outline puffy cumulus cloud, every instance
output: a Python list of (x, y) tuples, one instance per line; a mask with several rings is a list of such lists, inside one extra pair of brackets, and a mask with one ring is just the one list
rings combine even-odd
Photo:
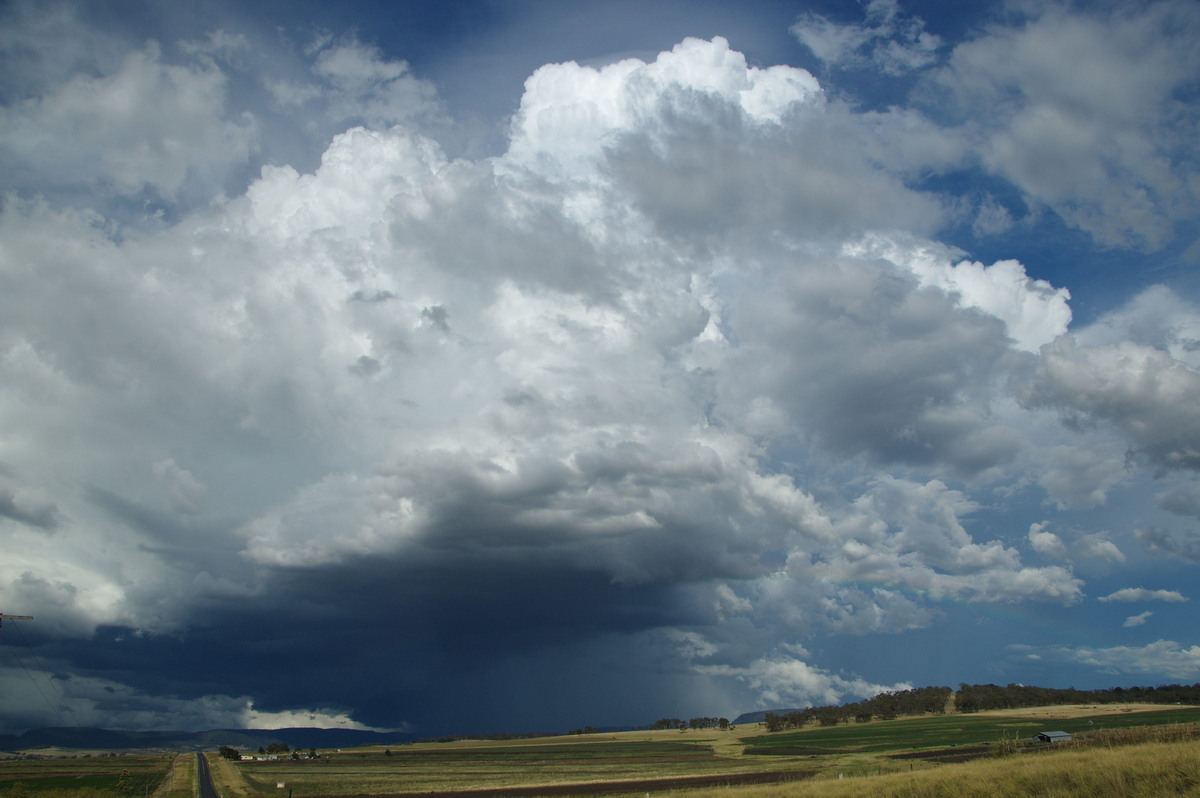
[(1115, 562), (1123, 562), (1126, 558), (1124, 554), (1105, 534), (1097, 534), (1081, 535), (1076, 545), (1081, 556)]
[(1167, 1), (1082, 12), (1066, 4), (1024, 5), (1019, 16), (991, 24), (980, 35), (955, 47), (934, 78), (938, 99), (956, 98), (965, 127), (987, 167), (1019, 187), (1027, 204), (1052, 210), (1105, 245), (1160, 249), (1174, 238), (1176, 224), (1195, 215), (1197, 162), (1188, 131), (1196, 124), (1195, 108), (1179, 98), (1200, 67), (1194, 42), (1200, 27), (1200, 14), (1193, 3)]
[(1081, 647), (1062, 647), (1040, 650), (1040, 655), (1045, 658), (1052, 658), (1060, 662), (1075, 661), (1098, 669), (1105, 673), (1115, 675), (1161, 673), (1171, 678), (1193, 681), (1200, 672), (1200, 646), (1195, 645), (1188, 647), (1171, 640), (1159, 640), (1144, 646), (1118, 646), (1103, 648)]
[(1158, 506), (1171, 512), (1200, 519), (1200, 484), (1192, 483), (1175, 486), (1161, 493), (1155, 498)]
[(1052, 557), (1061, 558), (1065, 557), (1067, 553), (1067, 547), (1058, 535), (1046, 530), (1047, 523), (1033, 523), (1029, 528), (1028, 535), (1029, 541), (1034, 550)]
[[(518, 169), (553, 175), (567, 188), (581, 192), (566, 201), (577, 212), (595, 207), (586, 186), (610, 185), (679, 249), (735, 239), (750, 243), (765, 234), (824, 238), (864, 227), (932, 232), (943, 212), (939, 200), (909, 189), (900, 178), (879, 167), (876, 157), (885, 152), (899, 171), (917, 171), (954, 160), (958, 151), (918, 118), (898, 113), (873, 115), (866, 124), (839, 106), (827, 104), (814, 77), (792, 67), (748, 68), (744, 56), (719, 37), (710, 42), (689, 38), (649, 64), (632, 58), (597, 69), (570, 63), (543, 66), (530, 78), (512, 126), (512, 143), (500, 166), (506, 174)], [(626, 214), (608, 222), (626, 224), (637, 221)]]
[(1110, 540), (1107, 533), (1088, 533), (1072, 532), (1066, 541), (1062, 536), (1047, 530), (1050, 522), (1032, 523), (1027, 536), (1031, 546), (1037, 552), (1056, 559), (1079, 558), (1101, 559), (1113, 562), (1124, 562), (1125, 556), (1118, 546)]
[(1181, 530), (1173, 529), (1167, 529), (1157, 526), (1142, 527), (1135, 530), (1135, 538), (1147, 551), (1177, 556), (1196, 562), (1200, 562), (1200, 534), (1192, 529)]
[(373, 128), (384, 128), (415, 120), (430, 122), (439, 119), (441, 111), (432, 85), (413, 76), (406, 61), (388, 59), (377, 47), (362, 42), (351, 36), (336, 40), (323, 35), (304, 48), (304, 55), (311, 60), (311, 74), (292, 77), (266, 76), (263, 81), (277, 107), (290, 113), (301, 112), (304, 117), (324, 117), (326, 124), (354, 125), (358, 124)]
[(44, 94), (28, 97), (0, 109), (0, 138), (4, 166), (22, 187), (83, 187), (95, 191), (111, 191), (121, 195), (137, 195), (147, 190), (168, 200), (176, 199), (193, 174), (207, 185), (219, 184), (227, 168), (248, 162), (257, 137), (255, 121), (250, 114), (229, 114), (225, 108), (226, 77), (213, 63), (165, 64), (160, 47), (153, 42), (125, 57), (115, 71), (97, 76), (78, 74)]
[[(486, 695), (540, 653), (594, 676), (580, 658), (619, 648), (649, 671), (736, 683), (766, 700), (826, 703), (891, 688), (836, 674), (780, 645), (821, 635), (897, 632), (936, 624), (940, 600), (1078, 602), (1083, 590), (1068, 561), (1043, 568), (1023, 563), (1019, 546), (1062, 557), (1120, 555), (1109, 538), (977, 523), (991, 501), (1038, 487), (1062, 506), (1098, 505), (1124, 485), (1113, 470), (1084, 468), (1121, 434), (1153, 463), (1191, 468), (1191, 311), (1181, 302), (1167, 318), (1134, 304), (1087, 331), (1069, 331), (1069, 295), (1004, 259), (986, 267), (928, 239), (945, 210), (906, 179), (943, 156), (917, 146), (922, 124), (891, 144), (883, 131), (904, 115), (864, 117), (825, 99), (812, 75), (790, 67), (754, 68), (724, 40), (687, 40), (649, 63), (631, 59), (599, 68), (549, 64), (530, 77), (506, 153), (485, 160), (452, 159), (424, 126), (431, 100), (403, 64), (353, 40), (320, 41), (302, 58), (307, 82), (272, 83), (275, 111), (361, 122), (322, 142), (319, 164), (266, 164), (243, 189), (151, 226), (127, 226), (97, 208), (13, 196), (0, 213), (0, 531), (12, 553), (0, 578), (8, 602), (42, 607), (54, 633), (163, 664), (152, 684), (163, 695), (206, 697), (214, 680), (253, 700), (262, 724), (306, 714), (392, 729), (400, 706), (437, 716), (429, 684), (458, 678), (462, 718), (476, 699), (504, 709), (520, 702)], [(219, 136), (235, 113), (236, 58), (251, 58), (253, 42), (216, 34), (181, 49), (186, 64), (140, 43), (91, 82), (112, 93), (123, 70), (213, 87), (191, 136)], [(272, 664), (286, 654), (316, 678), (344, 672), (346, 651), (355, 651), (364, 680), (321, 679), (329, 695), (314, 703), (304, 679), (278, 681)], [(187, 183), (186, 158), (128, 174), (165, 194)], [(133, 665), (96, 666), (93, 678), (134, 685)], [(220, 639), (231, 653), (214, 663), (189, 653)], [(64, 97), (72, 77), (48, 82), (39, 98)], [(212, 699), (245, 719), (246, 701)]]
[[(887, 586), (859, 586), (854, 580), (843, 582), (844, 574), (837, 572), (836, 566), (817, 574), (806, 568), (789, 566), (788, 572), (758, 581), (753, 587), (756, 598), (756, 619), (769, 619), (769, 623), (792, 635), (804, 637), (823, 634), (852, 635), (881, 634), (897, 634), (930, 626), (938, 619), (938, 612), (921, 592), (912, 590), (906, 581), (907, 574), (899, 569), (880, 578)], [(851, 550), (859, 547), (849, 544)]]
[(356, 124), (380, 130), (401, 123), (416, 123), (446, 131), (446, 118), (432, 85), (413, 76), (404, 61), (388, 59), (377, 48), (352, 37), (321, 36), (303, 46), (279, 30), (274, 37), (214, 27), (189, 39), (132, 41), (120, 26), (98, 25), (74, 3), (57, 3), (52, 10), (18, 1), (5, 7), (6, 35), (0, 42), (6, 62), (19, 65), (0, 87), (5, 103), (0, 109), (0, 162), (9, 176), (8, 187), (27, 196), (44, 195), (82, 207), (106, 195), (131, 203), (110, 206), (115, 217), (144, 224), (202, 206), (221, 193), (240, 193), (262, 164), (308, 162), (333, 136)]
[(404, 731), (403, 728), (386, 729), (370, 727), (355, 721), (347, 713), (332, 709), (296, 709), (277, 711), (262, 711), (255, 708), (252, 701), (247, 701), (239, 717), (237, 728), (256, 729), (309, 728), (366, 730), (384, 732)]
[(1082, 582), (1062, 567), (1034, 568), (1022, 566), (1018, 552), (997, 540), (980, 544), (973, 541), (959, 519), (978, 508), (967, 496), (937, 481), (922, 484), (884, 477), (854, 502), (853, 509), (839, 525), (842, 541), (839, 552), (826, 554), (822, 561), (799, 557), (789, 561), (789, 571), (835, 581), (875, 582), (906, 587), (934, 597), (987, 601), (1014, 600), (1023, 596), (1037, 596), (1043, 600), (1070, 603), (1080, 600)]
[[(920, 289), (913, 274), (886, 261), (832, 256), (814, 259), (798, 253), (791, 271), (776, 278), (748, 281), (732, 294), (725, 317), (739, 339), (741, 359), (729, 365), (737, 377), (720, 385), (718, 410), (735, 424), (748, 408), (771, 407), (788, 419), (792, 428), (819, 446), (844, 455), (865, 456), (878, 462), (940, 467), (957, 476), (977, 473), (1009, 463), (1025, 445), (1021, 436), (991, 411), (992, 382), (1005, 372), (1011, 353), (1004, 340), (1002, 322), (994, 317), (958, 311), (954, 299), (935, 289)], [(804, 340), (802, 348), (787, 344)]]
[(882, 692), (912, 689), (912, 685), (905, 683), (890, 685), (873, 684), (860, 678), (842, 676), (811, 665), (802, 659), (811, 655), (801, 648), (793, 648), (774, 657), (764, 657), (744, 667), (702, 666), (702, 672), (735, 678), (746, 683), (757, 694), (759, 707), (778, 708), (784, 706), (793, 707), (837, 705), (848, 700), (872, 697)]
[(1071, 319), (1068, 289), (1054, 287), (1046, 281), (1029, 278), (1022, 263), (1012, 260), (999, 261), (989, 266), (977, 262), (962, 260), (955, 263), (953, 250), (928, 242), (916, 241), (901, 237), (872, 234), (847, 244), (843, 249), (847, 254), (882, 258), (902, 266), (917, 276), (922, 286), (938, 288), (955, 299), (960, 307), (977, 309), (1005, 322), (1008, 336), (1022, 350), (1037, 353), (1041, 347), (1067, 332)]
[(1119, 440), (1109, 441), (1095, 440), (1087, 445), (1062, 444), (1044, 447), (1037, 455), (1041, 470), (1037, 478), (1038, 484), (1058, 509), (1100, 506), (1105, 503), (1111, 491), (1125, 482), (1129, 475), (1125, 461), (1125, 448)]
[(1127, 304), (1109, 311), (1086, 327), (1075, 331), (1077, 339), (1084, 345), (1096, 347), (1114, 346), (1127, 342), (1162, 351), (1191, 370), (1200, 372), (1200, 308), (1167, 287), (1159, 285), (1149, 287), (1131, 298)]
[(1200, 422), (1192, 409), (1200, 392), (1200, 367), (1195, 356), (1196, 327), (1200, 320), (1200, 311), (1173, 292), (1161, 286), (1150, 288), (1085, 327), (1069, 332), (1043, 347), (1033, 377), (1015, 392), (1027, 408), (1040, 408), (1056, 412), (1065, 428), (1074, 432), (1070, 439), (1050, 441), (1031, 456), (1039, 463), (1038, 482), (1058, 508), (1102, 505), (1113, 492), (1120, 490), (1136, 475), (1135, 460), (1149, 463), (1166, 486), (1156, 499), (1160, 507), (1180, 515), (1195, 516), (1192, 498)]
[(1178, 591), (1160, 589), (1156, 590), (1151, 590), (1144, 588), (1124, 588), (1097, 599), (1103, 602), (1119, 602), (1128, 603), (1146, 601), (1159, 601), (1175, 603), (1189, 600)]
[(1075, 424), (1108, 423), (1125, 435), (1132, 452), (1145, 457), (1158, 468), (1195, 470), (1200, 464), (1200, 410), (1196, 409), (1195, 399), (1200, 395), (1200, 373), (1160, 350), (1129, 342), (1108, 346), (1085, 347), (1066, 337), (1044, 348), (1029, 400), (1031, 405), (1059, 408), (1067, 422)]
[[(577, 175), (582, 165), (603, 155), (605, 144), (615, 144), (620, 134), (641, 128), (659, 132), (672, 122), (677, 113), (685, 121), (696, 114), (719, 109), (745, 115), (748, 122), (777, 124), (798, 105), (820, 103), (820, 86), (807, 71), (781, 66), (764, 69), (748, 66), (744, 54), (731, 49), (725, 39), (718, 36), (710, 42), (688, 38), (650, 63), (631, 58), (597, 69), (572, 63), (546, 65), (537, 70), (526, 82), (522, 103), (513, 121), (513, 134), (507, 157), (515, 163), (545, 171), (549, 161)], [(739, 122), (736, 115), (725, 122)]]

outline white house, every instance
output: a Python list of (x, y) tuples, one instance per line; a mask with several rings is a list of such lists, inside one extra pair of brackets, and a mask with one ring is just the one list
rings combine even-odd
[(1033, 738), (1035, 741), (1049, 743), (1066, 742), (1072, 739), (1071, 734), (1061, 731), (1049, 731), (1036, 734)]

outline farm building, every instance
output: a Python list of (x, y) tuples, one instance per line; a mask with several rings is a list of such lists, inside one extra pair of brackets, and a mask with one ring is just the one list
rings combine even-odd
[(1072, 738), (1070, 734), (1062, 731), (1048, 731), (1036, 734), (1033, 738), (1035, 741), (1049, 743), (1053, 743), (1070, 741)]

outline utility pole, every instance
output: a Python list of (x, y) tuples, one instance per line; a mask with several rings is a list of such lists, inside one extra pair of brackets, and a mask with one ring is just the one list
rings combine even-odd
[(16, 615), (12, 615), (0, 613), (0, 626), (2, 626), (2, 622), (4, 619), (15, 620), (32, 620), (33, 616)]

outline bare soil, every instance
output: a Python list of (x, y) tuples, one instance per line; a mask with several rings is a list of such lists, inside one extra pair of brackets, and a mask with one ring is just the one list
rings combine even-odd
[(888, 759), (899, 760), (919, 760), (939, 763), (943, 764), (969, 761), (994, 755), (994, 749), (988, 746), (980, 745), (976, 746), (960, 746), (956, 747), (899, 754), (888, 755)]

